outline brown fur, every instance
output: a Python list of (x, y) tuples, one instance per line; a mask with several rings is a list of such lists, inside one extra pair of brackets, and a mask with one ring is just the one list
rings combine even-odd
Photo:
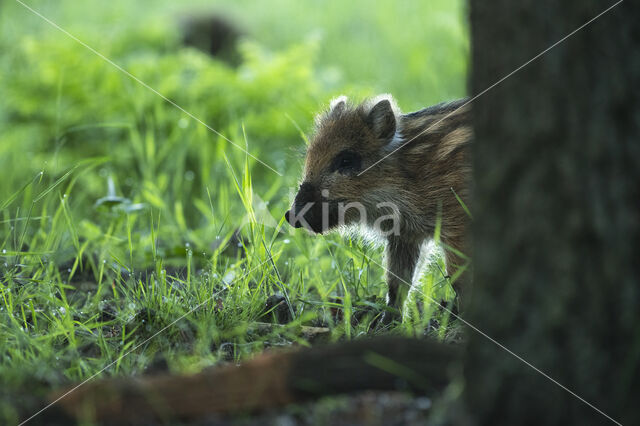
[[(373, 225), (376, 220), (390, 211), (376, 207), (379, 202), (391, 202), (399, 207), (399, 235), (387, 235), (387, 280), (389, 285), (388, 304), (401, 308), (413, 277), (423, 243), (433, 237), (437, 222), (441, 217), (441, 241), (445, 249), (447, 275), (451, 276), (466, 262), (456, 252), (469, 253), (465, 235), (469, 218), (455, 196), (453, 190), (466, 204), (469, 197), (470, 162), (469, 155), (472, 132), (470, 125), (470, 106), (463, 106), (464, 100), (440, 104), (409, 114), (401, 114), (390, 97), (382, 97), (353, 106), (342, 97), (332, 103), (332, 108), (317, 118), (315, 132), (307, 152), (301, 190), (296, 197), (291, 213), (308, 202), (316, 203), (302, 217), (309, 220), (313, 231), (324, 232), (338, 225), (336, 211), (338, 203), (360, 202), (366, 209), (367, 225)], [(344, 152), (353, 152), (359, 160), (358, 167), (335, 170), (336, 161), (345, 156)], [(460, 301), (467, 274), (462, 274), (453, 284)], [(319, 223), (321, 201), (328, 204), (328, 223)], [(354, 208), (344, 214), (346, 224), (359, 221), (359, 216)], [(401, 148), (368, 170), (365, 170), (401, 145)], [(357, 163), (346, 159), (346, 164)]]

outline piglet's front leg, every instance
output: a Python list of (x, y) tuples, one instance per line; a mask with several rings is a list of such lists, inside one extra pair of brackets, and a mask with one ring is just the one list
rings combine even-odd
[[(386, 279), (388, 284), (387, 305), (401, 312), (412, 284), (412, 280), (420, 254), (420, 243), (404, 239), (398, 236), (389, 236), (386, 248), (386, 258), (387, 264)], [(394, 318), (386, 312), (383, 318), (383, 322), (388, 323)]]

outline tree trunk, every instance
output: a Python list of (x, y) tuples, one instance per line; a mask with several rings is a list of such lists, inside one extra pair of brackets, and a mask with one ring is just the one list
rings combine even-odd
[[(625, 1), (474, 101), (475, 150), (474, 237), (474, 299), (465, 319), (614, 419), (625, 424), (640, 424), (640, 184), (640, 39), (637, 2)], [(465, 370), (464, 402), (468, 420), (482, 424), (607, 424), (607, 417), (477, 333), (470, 330)], [(473, 50), (472, 93), (477, 94), (616, 2), (610, 1), (503, 0), (496, 2), (472, 0), (470, 7)]]

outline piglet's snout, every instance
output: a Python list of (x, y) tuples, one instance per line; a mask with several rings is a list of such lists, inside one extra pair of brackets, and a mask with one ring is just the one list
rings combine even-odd
[(295, 214), (290, 210), (286, 212), (284, 216), (286, 221), (292, 226), (295, 228), (299, 228), (303, 226), (302, 223), (298, 220), (294, 222), (291, 221), (295, 220)]
[(285, 220), (292, 226), (296, 228), (309, 227), (309, 225), (305, 225), (313, 221), (313, 216), (310, 211), (310, 208), (313, 207), (314, 202), (310, 202), (301, 204), (296, 202), (289, 211), (285, 212)]
[(303, 183), (300, 187), (298, 193), (295, 198), (293, 205), (290, 210), (285, 213), (285, 220), (292, 226), (296, 228), (305, 227), (305, 223), (313, 222), (311, 208), (315, 205), (317, 189), (311, 183)]

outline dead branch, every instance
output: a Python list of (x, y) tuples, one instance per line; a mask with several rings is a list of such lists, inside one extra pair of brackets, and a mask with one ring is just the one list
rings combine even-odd
[[(65, 412), (77, 418), (89, 417), (100, 422), (138, 422), (146, 420), (193, 419), (216, 413), (251, 412), (327, 395), (347, 393), (366, 390), (410, 390), (414, 392), (431, 394), (440, 391), (449, 381), (449, 366), (459, 357), (459, 348), (429, 340), (385, 337), (347, 342), (301, 350), (263, 354), (239, 366), (231, 365), (208, 369), (198, 374), (187, 376), (166, 375), (128, 378), (107, 379), (90, 382), (71, 393), (58, 402)], [(51, 396), (52, 401), (63, 394), (64, 390)]]

